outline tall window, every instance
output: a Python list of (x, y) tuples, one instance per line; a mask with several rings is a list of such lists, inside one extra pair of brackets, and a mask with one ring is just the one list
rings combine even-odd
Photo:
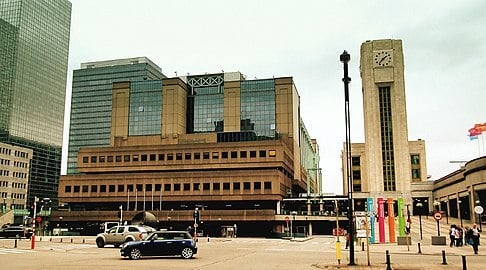
[(392, 112), (390, 88), (389, 86), (385, 87), (379, 87), (379, 99), (380, 117), (381, 139), (382, 143), (381, 147), (382, 153), (383, 181), (384, 187), (384, 191), (396, 191), (395, 171), (394, 160), (393, 134), (392, 123)]
[(240, 99), (241, 109), (241, 123), (240, 125), (241, 131), (254, 131), (259, 139), (274, 138), (275, 136), (275, 125), (276, 121), (275, 112), (275, 83), (273, 79), (264, 80), (242, 81), (241, 84), (241, 95)]
[(188, 97), (187, 106), (187, 133), (194, 133), (217, 132), (224, 130), (224, 117), (223, 113), (224, 103), (224, 94), (223, 75), (221, 74), (214, 75), (191, 77), (187, 80), (191, 88), (191, 93)]
[(129, 123), (129, 135), (155, 135), (161, 133), (162, 96), (162, 81), (155, 80), (151, 81), (133, 82), (132, 81), (130, 89), (130, 100)]

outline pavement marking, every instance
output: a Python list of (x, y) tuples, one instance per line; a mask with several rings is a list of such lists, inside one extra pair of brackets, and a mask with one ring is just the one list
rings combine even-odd
[(29, 253), (35, 252), (37, 251), (30, 250), (16, 249), (12, 249), (0, 248), (0, 255), (12, 254), (16, 254)]

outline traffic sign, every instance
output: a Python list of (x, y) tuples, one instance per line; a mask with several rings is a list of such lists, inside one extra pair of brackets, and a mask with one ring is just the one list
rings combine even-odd
[(42, 218), (39, 216), (36, 217), (36, 222), (39, 223), (42, 221)]
[(438, 221), (442, 219), (442, 217), (443, 217), (441, 212), (435, 212), (433, 216), (436, 221)]
[(474, 211), (476, 214), (481, 215), (484, 211), (483, 207), (481, 206), (476, 206), (474, 209)]

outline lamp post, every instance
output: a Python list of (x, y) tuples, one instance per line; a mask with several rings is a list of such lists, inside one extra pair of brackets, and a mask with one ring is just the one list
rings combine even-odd
[(480, 228), (480, 231), (482, 231), (482, 218), (481, 216), (484, 210), (483, 209), (480, 204), (481, 204), (479, 200), (475, 200), (476, 206), (474, 210), (478, 215), (479, 224)]
[(350, 237), (349, 246), (349, 265), (355, 265), (354, 254), (354, 236), (353, 205), (352, 187), (351, 170), (351, 151), (350, 128), (350, 123), (349, 100), (349, 83), (352, 79), (348, 77), (348, 62), (350, 61), (350, 57), (349, 53), (345, 50), (340, 56), (340, 60), (343, 64), (344, 72), (344, 76), (342, 80), (344, 84), (345, 106), (345, 117), (346, 139), (345, 145), (346, 157), (346, 173), (347, 177), (348, 199), (348, 213), (349, 233)]
[(422, 230), (422, 226), (421, 217), (423, 204), (420, 201), (416, 203), (416, 207), (418, 208), (419, 212), (419, 223), (420, 233), (420, 237), (421, 241), (423, 239)]

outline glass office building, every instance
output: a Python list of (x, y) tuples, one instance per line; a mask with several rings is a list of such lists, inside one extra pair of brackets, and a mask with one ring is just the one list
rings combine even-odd
[(15, 0), (1, 0), (0, 5), (0, 141), (6, 143), (33, 149), (33, 155), (28, 190), (28, 201), (31, 202), (34, 196), (53, 198), (57, 197), (57, 187), (60, 173), (66, 81), (70, 32), (71, 8), (71, 2), (64, 0), (43, 0), (37, 1)]
[(67, 174), (77, 174), (77, 157), (79, 149), (106, 146), (110, 146), (110, 131), (112, 123), (112, 101), (113, 83), (129, 81), (133, 83), (131, 106), (131, 124), (129, 128), (130, 135), (147, 135), (156, 132), (160, 133), (160, 125), (162, 93), (159, 92), (162, 87), (160, 79), (165, 78), (160, 67), (144, 57), (92, 62), (82, 64), (80, 69), (73, 71), (73, 80), (71, 104), (71, 112), (67, 168)]

